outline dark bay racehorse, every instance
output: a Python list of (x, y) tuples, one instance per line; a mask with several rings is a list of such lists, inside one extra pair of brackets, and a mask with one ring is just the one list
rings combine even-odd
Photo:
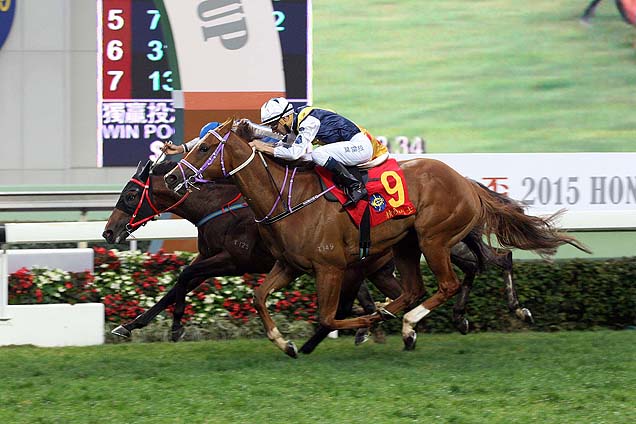
[[(118, 243), (126, 239), (130, 234), (162, 212), (169, 211), (191, 222), (198, 227), (198, 256), (180, 274), (177, 282), (158, 303), (132, 321), (113, 329), (114, 334), (128, 338), (134, 329), (144, 327), (168, 306), (175, 304), (172, 328), (172, 340), (177, 341), (183, 333), (182, 319), (184, 315), (186, 294), (209, 278), (221, 276), (234, 276), (249, 273), (266, 273), (273, 267), (274, 259), (264, 245), (254, 221), (254, 215), (243, 201), (237, 187), (228, 183), (216, 183), (206, 184), (188, 196), (181, 197), (165, 187), (163, 175), (174, 167), (175, 163), (165, 163), (158, 166), (150, 173), (151, 162), (144, 167), (138, 167), (137, 172), (123, 189), (119, 199), (107, 222), (103, 235), (108, 243)], [(348, 278), (358, 279), (358, 286), (365, 276), (386, 296), (394, 298), (401, 294), (400, 282), (393, 276), (394, 266), (389, 254), (377, 261), (366, 271), (352, 269)], [(320, 328), (303, 349), (308, 354), (330, 332)], [(342, 298), (343, 316), (347, 316), (355, 297), (353, 289)], [(366, 305), (365, 311), (370, 314), (376, 310), (375, 304)], [(356, 283), (351, 283), (352, 288), (356, 288)], [(361, 331), (359, 337), (367, 334)]]
[[(215, 276), (242, 275), (249, 272), (266, 273), (273, 266), (274, 260), (269, 251), (265, 252), (251, 210), (241, 201), (238, 189), (232, 184), (205, 184), (182, 198), (164, 186), (163, 175), (174, 167), (175, 163), (169, 162), (158, 165), (151, 171), (151, 162), (139, 168), (123, 189), (115, 209), (111, 213), (103, 234), (104, 238), (110, 243), (121, 242), (137, 229), (163, 212), (169, 210), (199, 227), (198, 256), (192, 264), (184, 269), (175, 286), (154, 306), (133, 320), (114, 329), (113, 334), (128, 338), (133, 330), (144, 327), (169, 305), (175, 304), (171, 338), (176, 342), (183, 333), (182, 319), (185, 307), (185, 295), (207, 279)], [(509, 309), (520, 319), (532, 322), (531, 312), (520, 306), (512, 277), (512, 255), (510, 251), (496, 252), (484, 244), (478, 236), (478, 254), (473, 253), (463, 242), (452, 248), (452, 260), (465, 274), (461, 291), (458, 295), (453, 310), (453, 322), (464, 335), (468, 330), (468, 322), (465, 318), (465, 308), (474, 279), (484, 265), (493, 265), (503, 270)], [(374, 284), (390, 297), (399, 295), (400, 289), (392, 275), (393, 267), (392, 262), (383, 267), (372, 276)], [(358, 300), (367, 314), (375, 312), (376, 306), (364, 284), (358, 294)], [(302, 352), (309, 353), (327, 333), (319, 330), (314, 337), (301, 348)], [(361, 328), (356, 337), (357, 344), (364, 341), (369, 334)], [(347, 312), (348, 301), (343, 301), (343, 313)]]
[[(266, 308), (266, 300), (270, 293), (286, 286), (301, 272), (311, 272), (315, 274), (319, 308), (320, 324), (329, 329), (347, 329), (368, 327), (414, 304), (425, 293), (419, 267), (422, 252), (438, 284), (437, 292), (404, 315), (402, 333), (406, 349), (414, 349), (416, 341), (415, 325), (429, 313), (459, 291), (460, 284), (451, 264), (451, 248), (469, 236), (473, 229), (479, 228), (486, 237), (495, 236), (501, 246), (530, 250), (546, 256), (552, 255), (562, 244), (570, 244), (584, 251), (589, 251), (574, 238), (554, 228), (551, 221), (557, 216), (543, 218), (526, 215), (520, 205), (513, 202), (503, 202), (494, 192), (462, 176), (442, 162), (430, 159), (415, 159), (401, 163), (409, 195), (418, 212), (414, 215), (388, 221), (374, 227), (371, 233), (372, 248), (368, 259), (359, 260), (359, 231), (341, 206), (327, 201), (319, 194), (324, 192), (314, 171), (295, 173), (289, 185), (282, 184), (290, 169), (270, 158), (256, 153), (247, 140), (251, 139), (249, 125), (238, 124), (244, 138), (232, 130), (233, 120), (229, 119), (215, 130), (210, 131), (165, 178), (167, 185), (175, 191), (183, 191), (200, 179), (219, 179), (231, 176), (257, 217), (283, 214), (288, 216), (269, 225), (259, 225), (260, 233), (276, 259), (276, 263), (254, 295), (255, 306), (262, 319), (269, 339), (290, 356), (296, 356), (296, 346), (283, 338)], [(346, 288), (345, 273), (353, 265), (365, 264), (386, 252), (391, 247), (404, 292), (387, 306), (384, 312), (355, 318), (340, 319), (336, 315), (340, 290)], [(282, 199), (287, 199), (295, 205), (288, 211)]]

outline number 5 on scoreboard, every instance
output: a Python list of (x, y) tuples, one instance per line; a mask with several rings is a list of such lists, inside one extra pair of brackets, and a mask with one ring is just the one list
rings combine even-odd
[[(397, 194), (397, 199), (391, 198), (387, 201), (391, 206), (395, 208), (402, 206), (405, 202), (405, 194), (403, 185), (402, 180), (397, 172), (393, 171), (386, 171), (381, 174), (380, 180), (383, 186), (386, 191), (389, 195), (393, 195)], [(390, 183), (389, 178), (393, 178), (393, 184)]]

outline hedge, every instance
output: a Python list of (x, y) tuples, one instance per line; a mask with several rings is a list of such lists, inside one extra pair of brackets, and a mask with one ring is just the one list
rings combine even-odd
[[(473, 331), (511, 331), (529, 328), (541, 331), (605, 328), (621, 329), (636, 326), (636, 258), (598, 260), (565, 260), (549, 263), (538, 261), (515, 261), (515, 276), (520, 303), (531, 310), (536, 322), (530, 327), (518, 321), (509, 314), (506, 305), (503, 280), (498, 270), (491, 269), (477, 277), (468, 305), (467, 315)], [(130, 320), (158, 301), (175, 282), (180, 271), (194, 256), (191, 252), (146, 254), (138, 251), (117, 251), (96, 247), (94, 272), (76, 273), (44, 268), (21, 269), (9, 276), (9, 304), (101, 302), (105, 305), (106, 321), (119, 324)], [(240, 277), (223, 277), (211, 279), (188, 295), (184, 321), (189, 325), (205, 326), (220, 320), (231, 321), (237, 324), (247, 324), (258, 318), (252, 303), (253, 289), (263, 281), (264, 275), (246, 274)], [(269, 304), (270, 311), (292, 320), (317, 322), (317, 303), (313, 278), (304, 275), (286, 290), (272, 294)], [(450, 319), (453, 301), (436, 310), (420, 323), (420, 331), (435, 332), (455, 332)], [(428, 268), (423, 264), (422, 270), (427, 292), (432, 293), (436, 286)], [(387, 332), (399, 332), (401, 325), (398, 319), (382, 324)], [(158, 316), (159, 320), (171, 319), (169, 307), (168, 312)], [(372, 288), (375, 299), (381, 300), (379, 293)]]

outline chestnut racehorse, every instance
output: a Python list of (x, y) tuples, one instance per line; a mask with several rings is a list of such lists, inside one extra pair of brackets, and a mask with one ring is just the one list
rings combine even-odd
[[(485, 237), (495, 236), (501, 246), (534, 251), (545, 256), (553, 255), (560, 245), (569, 244), (590, 252), (574, 238), (553, 227), (552, 222), (556, 215), (546, 218), (526, 215), (520, 205), (501, 201), (495, 193), (461, 175), (440, 161), (422, 158), (405, 161), (400, 164), (405, 177), (404, 184), (417, 211), (414, 215), (384, 222), (372, 229), (370, 256), (361, 261), (359, 255), (359, 231), (342, 207), (325, 199), (319, 180), (314, 172), (297, 172), (286, 185), (288, 168), (269, 157), (258, 155), (245, 139), (232, 130), (234, 119), (229, 119), (216, 129), (209, 132), (165, 178), (168, 187), (179, 192), (196, 183), (197, 178), (218, 179), (231, 176), (258, 219), (280, 213), (286, 217), (266, 225), (259, 225), (259, 231), (277, 261), (263, 283), (255, 292), (255, 306), (263, 321), (268, 338), (289, 355), (295, 356), (296, 346), (283, 338), (266, 308), (266, 299), (270, 293), (289, 284), (300, 271), (315, 273), (321, 325), (331, 329), (350, 329), (370, 326), (409, 307), (423, 295), (424, 289), (419, 266), (422, 253), (438, 284), (438, 291), (404, 315), (402, 334), (406, 350), (414, 349), (416, 341), (415, 325), (439, 305), (445, 302), (459, 290), (460, 284), (451, 264), (451, 249), (475, 228), (481, 228)], [(366, 264), (385, 252), (392, 247), (394, 260), (400, 275), (403, 291), (399, 297), (388, 304), (382, 313), (346, 319), (337, 319), (336, 314), (339, 296), (347, 268), (358, 263)], [(239, 124), (239, 130), (246, 132), (247, 125)], [(289, 211), (286, 204), (295, 204)]]

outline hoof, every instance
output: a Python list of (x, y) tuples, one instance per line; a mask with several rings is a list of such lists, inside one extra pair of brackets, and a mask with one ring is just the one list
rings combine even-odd
[(411, 334), (405, 338), (403, 338), (404, 346), (404, 350), (406, 351), (410, 351), (415, 349), (416, 345), (417, 334), (415, 332), (411, 332)]
[(386, 343), (386, 335), (384, 331), (381, 327), (377, 327), (372, 333), (374, 343), (382, 344)]
[(289, 356), (296, 359), (298, 356), (298, 351), (294, 343), (290, 341), (288, 341), (286, 346), (285, 353)]
[(124, 327), (125, 326), (120, 325), (111, 331), (111, 334), (124, 338), (130, 338), (132, 334), (129, 330)]
[(356, 346), (360, 345), (368, 341), (370, 334), (370, 332), (368, 328), (362, 328), (357, 331), (355, 335), (355, 340), (354, 342)]
[(183, 336), (185, 331), (184, 327), (180, 327), (176, 329), (172, 329), (171, 334), (171, 340), (174, 342), (178, 342)]
[(530, 310), (526, 308), (522, 308), (521, 310), (523, 315), (523, 320), (528, 323), (530, 324), (534, 324), (534, 320), (532, 314)]
[(534, 324), (534, 321), (531, 313), (529, 309), (525, 308), (517, 308), (515, 311), (515, 316), (522, 321), (530, 324)]
[(468, 334), (469, 330), (469, 321), (465, 318), (455, 322), (455, 325), (458, 331), (463, 335), (464, 335)]

